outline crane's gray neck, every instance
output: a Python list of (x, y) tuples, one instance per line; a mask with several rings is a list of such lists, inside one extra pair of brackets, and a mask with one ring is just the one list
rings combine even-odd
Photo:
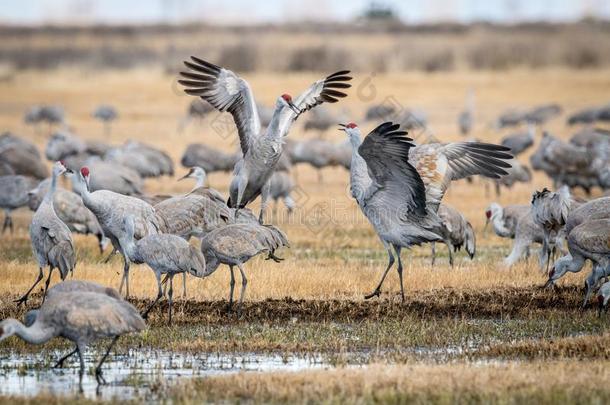
[(496, 232), (499, 236), (506, 237), (508, 237), (511, 233), (508, 228), (505, 227), (503, 217), (503, 209), (501, 206), (497, 211), (493, 213), (492, 218), (492, 223)]
[(32, 326), (28, 327), (24, 325), (19, 321), (15, 319), (8, 319), (3, 322), (3, 326), (9, 324), (14, 327), (15, 335), (19, 337), (25, 341), (32, 344), (41, 344), (46, 342), (56, 336), (52, 328), (43, 328), (41, 322), (35, 322)]
[(192, 189), (194, 190), (203, 187), (205, 187), (205, 183), (206, 175), (202, 173), (198, 173), (195, 178), (196, 179), (196, 183), (194, 188)]
[(135, 231), (133, 227), (127, 227), (119, 238), (120, 245), (123, 250), (123, 252), (126, 256), (130, 260), (134, 261), (134, 259), (136, 252), (136, 246), (134, 236)]
[[(276, 139), (280, 139), (287, 134), (287, 127), (285, 133), (280, 133), (280, 126), (282, 119), (287, 113), (288, 108), (284, 106), (277, 106), (274, 111), (266, 132), (267, 136), (268, 137)], [(289, 127), (289, 125), (285, 126)]]
[(349, 138), (352, 148), (352, 156), (350, 168), (350, 190), (353, 198), (354, 198), (359, 202), (361, 202), (367, 189), (371, 185), (371, 180), (368, 174), (366, 162), (359, 153), (358, 149), (361, 144), (361, 139), (359, 135), (351, 134)]
[(73, 184), (73, 190), (78, 194), (79, 194), (86, 206), (88, 207), (92, 206), (94, 202), (92, 200), (90, 191), (89, 191), (85, 181), (79, 174), (75, 174), (72, 176)]
[(50, 186), (49, 187), (47, 191), (43, 200), (43, 202), (44, 202), (48, 203), (53, 201), (53, 199), (57, 186), (57, 173), (53, 172), (51, 178)]

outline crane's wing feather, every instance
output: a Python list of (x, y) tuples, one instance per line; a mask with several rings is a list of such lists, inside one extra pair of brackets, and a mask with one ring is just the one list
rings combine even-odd
[(191, 61), (184, 61), (184, 63), (191, 71), (179, 73), (184, 79), (179, 80), (179, 83), (186, 87), (185, 91), (188, 95), (199, 96), (220, 111), (228, 111), (233, 116), (238, 132), (242, 153), (246, 154), (252, 139), (260, 134), (261, 127), (260, 120), (253, 94), (250, 87), (246, 81), (238, 76), (232, 71), (213, 64), (191, 55)]
[(506, 161), (513, 158), (508, 148), (499, 145), (474, 142), (458, 142), (444, 145), (440, 144), (424, 144), (411, 149), (410, 158), (421, 177), (426, 187), (426, 199), (430, 208), (436, 211), (451, 181), (461, 179), (473, 175), (480, 175), (496, 179), (508, 173), (504, 170), (512, 166)]
[(412, 212), (422, 216), (426, 214), (425, 186), (416, 169), (408, 161), (409, 151), (414, 145), (411, 138), (406, 137), (407, 132), (399, 130), (399, 125), (391, 122), (387, 122), (380, 125), (369, 134), (357, 150), (366, 162), (369, 174), (373, 182), (364, 198), (365, 202), (374, 197), (383, 203), (386, 208), (394, 213)]
[(290, 110), (290, 113), (284, 116), (280, 125), (280, 130), (282, 135), (286, 134), (291, 124), (303, 113), (324, 102), (335, 103), (340, 99), (348, 95), (341, 90), (347, 89), (351, 87), (349, 81), (353, 78), (349, 76), (350, 70), (343, 70), (334, 73), (326, 77), (315, 82), (294, 100), (294, 104), (297, 108), (299, 112)]

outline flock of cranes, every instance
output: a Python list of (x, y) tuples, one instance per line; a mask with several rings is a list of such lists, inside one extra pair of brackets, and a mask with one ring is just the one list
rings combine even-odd
[[(36, 147), (8, 132), (0, 137), (0, 207), (5, 210), (4, 231), (13, 229), (10, 211), (27, 205), (35, 212), (28, 230), (39, 273), (31, 288), (17, 300), (25, 304), (31, 292), (46, 278), (41, 307), (27, 313), (24, 324), (11, 318), (0, 323), (0, 341), (14, 334), (36, 345), (59, 335), (75, 343), (76, 349), (58, 362), (59, 367), (70, 355), (79, 354), (81, 382), (84, 371), (83, 351), (92, 341), (109, 336), (114, 341), (121, 335), (143, 330), (150, 311), (165, 295), (164, 284), (168, 284), (169, 324), (173, 317), (173, 277), (182, 274), (185, 295), (187, 274), (201, 279), (210, 276), (224, 263), (230, 271), (228, 311), (233, 311), (236, 267), (242, 280), (236, 311), (240, 313), (248, 282), (244, 267), (251, 258), (261, 254), (279, 264), (282, 260), (275, 252), (291, 244), (283, 231), (270, 223), (266, 210), (269, 200), (282, 200), (289, 212), (295, 208), (293, 166), (307, 162), (318, 170), (328, 166), (341, 166), (349, 171), (350, 192), (387, 251), (389, 261), (377, 286), (365, 298), (380, 297), (385, 278), (396, 262), (402, 301), (404, 296), (402, 249), (430, 242), (434, 265), (436, 241), (447, 245), (451, 266), (454, 252), (464, 247), (471, 259), (476, 255), (476, 235), (470, 222), (457, 210), (441, 202), (452, 182), (478, 175), (508, 187), (518, 181), (530, 181), (532, 172), (515, 158), (537, 143), (537, 128), (562, 112), (559, 106), (552, 104), (503, 114), (496, 123), (498, 129), (527, 123), (527, 132), (508, 135), (495, 145), (470, 139), (457, 142), (416, 144), (405, 129), (426, 127), (427, 116), (419, 110), (398, 110), (390, 105), (372, 105), (366, 112), (365, 121), (375, 121), (375, 127), (365, 138), (354, 121), (338, 125), (347, 138), (338, 144), (319, 138), (295, 142), (287, 137), (297, 118), (312, 109), (305, 129), (324, 130), (338, 121), (324, 106), (347, 98), (352, 78), (347, 70), (338, 71), (313, 83), (297, 97), (282, 93), (271, 111), (256, 103), (248, 82), (232, 71), (192, 56), (179, 80), (186, 93), (196, 97), (179, 127), (182, 131), (193, 118), (201, 118), (215, 110), (232, 114), (239, 138), (239, 151), (226, 153), (204, 144), (188, 145), (181, 162), (191, 170), (179, 180), (194, 179), (192, 191), (181, 195), (149, 195), (143, 189), (144, 178), (175, 175), (172, 159), (163, 151), (141, 142), (129, 141), (119, 147), (83, 140), (66, 129), (63, 110), (47, 106), (36, 107), (26, 113), (26, 122), (64, 125), (48, 139), (45, 156), (54, 162), (50, 175)], [(531, 161), (532, 167), (548, 174), (559, 191), (536, 191), (530, 204), (507, 206), (492, 203), (484, 213), (499, 237), (514, 239), (513, 249), (503, 263), (508, 267), (529, 254), (532, 244), (541, 244), (539, 262), (551, 285), (567, 272), (579, 272), (587, 259), (594, 264), (590, 276), (586, 278), (585, 304), (604, 278), (610, 276), (610, 196), (585, 201), (574, 198), (567, 187), (610, 188), (610, 132), (586, 126), (567, 143), (544, 131)], [(123, 257), (123, 276), (118, 290), (84, 281), (62, 281), (76, 269), (77, 261), (72, 232), (95, 235), (101, 252), (108, 243)], [(131, 264), (146, 264), (156, 276), (157, 296), (141, 315), (126, 300), (130, 295), (129, 275)], [(461, 135), (469, 137), (475, 122), (474, 91), (469, 92), (465, 110), (457, 117)], [(227, 197), (207, 184), (207, 173), (233, 171)], [(592, 113), (579, 113), (568, 119), (569, 124), (609, 119), (603, 106)], [(107, 125), (119, 116), (112, 106), (100, 106), (93, 114)], [(597, 301), (604, 307), (610, 298), (610, 284), (600, 287)], [(260, 196), (261, 208), (257, 216), (247, 207)], [(71, 179), (72, 191), (59, 187), (60, 176)], [(62, 282), (50, 288), (51, 275), (58, 268)], [(111, 348), (96, 367), (96, 381), (103, 383), (101, 367)], [(190, 238), (201, 239), (199, 247), (189, 242)]]

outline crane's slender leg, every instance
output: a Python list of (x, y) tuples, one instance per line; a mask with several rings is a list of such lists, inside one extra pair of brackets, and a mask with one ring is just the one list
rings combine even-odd
[(262, 224), (264, 223), (264, 214), (266, 210), (269, 198), (270, 192), (270, 181), (267, 181), (263, 187), (262, 186), (261, 195), (261, 207), (259, 215), (259, 223)]
[(168, 293), (169, 309), (169, 320), (168, 325), (171, 326), (172, 322), (172, 314), (173, 294), (173, 279), (174, 275), (172, 274), (169, 279), (169, 289)]
[(235, 282), (235, 278), (233, 265), (229, 265), (230, 271), (230, 277), (231, 275), (230, 284), (230, 293), (229, 302), (227, 308), (227, 313), (231, 314), (233, 303), (233, 299)]
[(14, 229), (13, 224), (12, 216), (9, 215), (8, 218), (9, 226), (11, 235), (12, 234), (14, 233)]
[(395, 250), (398, 263), (397, 267), (397, 271), (399, 276), (401, 293), (401, 297), (403, 304), (405, 300), (404, 294), (403, 277), (403, 268), (401, 258), (401, 251), (402, 247), (398, 245), (393, 245)]
[(84, 348), (80, 346), (82, 345), (77, 344), (77, 348), (76, 348), (80, 363), (79, 378), (79, 390), (82, 394), (83, 390), (82, 382), (85, 371), (85, 364), (83, 354), (83, 350)]
[(104, 264), (108, 263), (114, 254), (117, 253), (117, 249), (113, 247), (113, 248), (109, 255), (103, 261)]
[(384, 241), (383, 243), (386, 248), (388, 253), (389, 259), (388, 265), (384, 272), (380, 281), (375, 290), (371, 293), (367, 295), (365, 295), (365, 299), (369, 299), (375, 296), (379, 297), (381, 292), (381, 287), (390, 269), (394, 263), (395, 259), (393, 254), (392, 253), (390, 246), (387, 242)]
[(9, 225), (10, 221), (10, 215), (9, 213), (5, 211), (5, 216), (3, 225), (2, 230), (2, 234), (4, 234)]
[(238, 306), (238, 314), (241, 315), (242, 308), (243, 304), (243, 301), (248, 280), (247, 281), (246, 275), (241, 264), (238, 263), (237, 265), (240, 271), (242, 279), (242, 284), (240, 296)]
[(101, 367), (109, 355), (110, 351), (117, 341), (119, 337), (120, 336), (115, 336), (108, 347), (107, 350), (104, 355), (99, 362), (95, 370), (95, 374), (96, 380), (99, 385), (103, 385), (107, 384), (106, 380), (104, 379)]
[(76, 348), (67, 354), (57, 361), (53, 367), (54, 368), (64, 368), (64, 362), (74, 355), (79, 351)]
[(98, 242), (98, 246), (100, 251), (100, 255), (103, 255), (104, 249), (104, 238), (103, 234), (98, 234), (97, 236)]
[(129, 288), (129, 273), (130, 265), (129, 260), (126, 255), (125, 253), (122, 253), (124, 261), (123, 278), (119, 289), (119, 293), (122, 293), (124, 283), (126, 287), (126, 292), (125, 299), (129, 298), (130, 293)]
[(433, 266), (435, 265), (436, 251), (435, 246), (435, 242), (431, 242), (431, 257), (432, 255), (431, 265)]
[(44, 303), (45, 302), (48, 289), (53, 272), (54, 268), (53, 266), (49, 266), (49, 273), (45, 283), (45, 287), (44, 289), (42, 303)]
[(163, 292), (161, 282), (161, 273), (159, 272), (155, 272), (158, 288), (158, 293), (156, 298), (151, 304), (145, 311), (142, 315), (143, 319), (147, 319), (150, 311), (156, 305), (163, 295)]
[(23, 303), (27, 302), (28, 297), (31, 292), (36, 286), (44, 277), (43, 268), (39, 266), (39, 274), (35, 282), (34, 283), (30, 288), (23, 296), (16, 300), (14, 301), (20, 305)]
[(446, 242), (448, 250), (449, 262), (450, 265), (453, 269), (454, 263), (454, 256), (453, 254), (454, 248), (453, 244), (449, 241), (449, 243)]
[(162, 283), (163, 289), (163, 296), (165, 296), (167, 292), (167, 282), (169, 279), (169, 274), (166, 274), (161, 283)]

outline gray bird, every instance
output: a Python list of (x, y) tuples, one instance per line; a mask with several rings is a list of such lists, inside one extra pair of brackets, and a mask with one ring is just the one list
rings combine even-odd
[(138, 264), (147, 264), (155, 273), (158, 289), (158, 293), (156, 298), (142, 315), (146, 319), (150, 311), (163, 296), (161, 274), (169, 276), (169, 289), (168, 293), (169, 303), (169, 318), (168, 322), (171, 326), (172, 320), (173, 288), (173, 278), (176, 274), (187, 273), (199, 278), (203, 277), (206, 269), (206, 261), (201, 251), (191, 245), (185, 240), (179, 236), (167, 234), (157, 234), (145, 236), (138, 240), (134, 240), (135, 228), (135, 221), (133, 215), (127, 215), (124, 220), (124, 231), (119, 239), (122, 249), (129, 261)]
[(67, 131), (59, 131), (52, 134), (46, 146), (45, 153), (47, 159), (54, 161), (61, 160), (71, 155), (84, 154), (87, 149), (87, 146), (85, 142), (75, 135)]
[(11, 318), (0, 321), (0, 341), (14, 335), (29, 343), (36, 344), (42, 344), (56, 337), (61, 337), (74, 343), (80, 360), (79, 383), (82, 392), (82, 381), (85, 371), (84, 351), (92, 343), (103, 338), (112, 338), (112, 342), (96, 367), (95, 374), (98, 384), (105, 384), (101, 368), (118, 338), (123, 335), (143, 331), (146, 325), (136, 308), (127, 302), (108, 295), (87, 291), (57, 293), (47, 299), (39, 309), (35, 316), (35, 320), (30, 326), (26, 326), (17, 320)]
[(104, 127), (104, 132), (106, 136), (110, 135), (111, 129), (111, 123), (118, 118), (118, 113), (115, 107), (108, 105), (99, 105), (92, 114), (93, 117), (99, 120), (103, 123)]
[[(451, 242), (455, 252), (459, 251), (463, 245), (471, 260), (473, 259), (476, 252), (476, 236), (473, 228), (469, 221), (456, 209), (450, 206), (441, 203), (437, 213), (441, 220), (443, 225), (447, 228)], [(432, 251), (432, 264), (434, 267), (436, 256), (435, 241), (431, 243)]]
[(109, 150), (104, 156), (104, 160), (122, 165), (130, 168), (137, 172), (142, 178), (153, 177), (158, 177), (164, 175), (174, 176), (174, 167), (173, 162), (169, 155), (161, 150), (149, 145), (140, 142), (132, 141), (128, 141), (123, 146)]
[[(523, 257), (529, 257), (530, 249), (533, 244), (538, 244), (543, 245), (545, 238), (543, 228), (534, 222), (532, 213), (528, 205), (528, 210), (518, 218), (515, 230), (515, 235), (512, 248), (510, 253), (503, 261), (503, 265), (510, 268), (512, 266)], [(540, 269), (544, 270), (547, 257), (544, 251), (541, 248), (538, 259)]]
[(520, 110), (510, 109), (505, 111), (497, 118), (495, 126), (498, 129), (520, 125), (525, 119), (527, 112)]
[(51, 184), (42, 202), (34, 214), (29, 230), (33, 253), (39, 266), (39, 274), (33, 285), (23, 296), (16, 301), (20, 304), (26, 302), (30, 293), (44, 277), (43, 269), (49, 265), (49, 273), (45, 285), (43, 297), (44, 301), (54, 268), (59, 269), (62, 281), (66, 278), (69, 272), (73, 272), (76, 264), (76, 258), (74, 246), (70, 230), (59, 218), (55, 212), (53, 204), (54, 195), (57, 187), (57, 178), (67, 170), (60, 161), (53, 165)]
[(485, 228), (491, 222), (495, 234), (500, 237), (514, 239), (519, 218), (530, 210), (530, 206), (526, 205), (508, 205), (503, 207), (493, 201), (486, 210), (486, 223)]
[(45, 165), (36, 147), (32, 144), (19, 137), (5, 131), (0, 137), (0, 163), (5, 167), (10, 167), (11, 171), (9, 174), (18, 174), (33, 177), (41, 180), (49, 177), (49, 170)]
[(129, 261), (118, 240), (124, 232), (124, 220), (127, 215), (133, 215), (136, 227), (135, 238), (140, 239), (145, 236), (164, 232), (166, 225), (164, 219), (157, 213), (153, 206), (140, 199), (106, 190), (99, 190), (91, 192), (89, 188), (91, 173), (89, 167), (84, 167), (77, 173), (70, 175), (74, 191), (80, 195), (84, 204), (96, 217), (103, 230), (105, 236), (109, 238), (112, 243), (114, 249), (122, 255), (124, 260), (124, 266), (123, 277), (119, 289), (121, 293), (124, 285), (126, 286), (126, 297), (129, 297)]
[(401, 288), (401, 297), (404, 302), (404, 293), (400, 253), (402, 248), (429, 242), (444, 241), (449, 247), (451, 264), (453, 262), (451, 252), (453, 248), (446, 228), (437, 214), (438, 206), (451, 181), (475, 174), (483, 174), (489, 177), (497, 177), (507, 173), (501, 168), (508, 166), (504, 161), (511, 158), (502, 146), (478, 143), (427, 144), (415, 146), (397, 124), (386, 122), (375, 128), (362, 142), (359, 128), (352, 122), (343, 128), (352, 144), (353, 152), (350, 171), (351, 193), (380, 238), (388, 253), (389, 263), (378, 285), (372, 293), (364, 297), (368, 299), (380, 295), (383, 282), (395, 259), (393, 248), (398, 259), (398, 271)]
[(222, 172), (227, 172), (233, 169), (239, 157), (239, 153), (229, 154), (204, 144), (196, 143), (196, 144), (189, 144), (182, 157), (181, 162), (183, 166), (188, 168), (197, 166), (203, 168), (207, 173)]
[(501, 141), (501, 145), (508, 147), (513, 155), (517, 156), (525, 151), (533, 145), (535, 140), (535, 125), (532, 123), (528, 123), (527, 131), (524, 133), (517, 133), (505, 136)]
[(275, 256), (274, 252), (281, 247), (289, 247), (288, 239), (282, 231), (271, 225), (261, 225), (257, 223), (242, 224), (234, 224), (219, 228), (211, 232), (202, 239), (201, 250), (205, 258), (206, 266), (204, 277), (211, 275), (222, 263), (229, 266), (231, 277), (228, 310), (231, 311), (233, 304), (233, 296), (235, 281), (233, 268), (237, 266), (241, 274), (242, 282), (238, 311), (240, 311), (243, 301), (248, 280), (242, 266), (253, 257), (261, 253), (267, 253), (268, 257), (276, 261), (282, 260)]
[(463, 111), (458, 115), (458, 126), (461, 136), (468, 136), (472, 129), (474, 122), (474, 90), (470, 89), (468, 93), (466, 99), (465, 107)]
[(321, 169), (338, 164), (336, 149), (335, 145), (331, 142), (326, 140), (315, 138), (301, 141), (289, 142), (287, 149), (288, 155), (292, 164), (296, 165), (300, 163), (307, 163), (316, 169), (318, 174), (318, 182), (322, 184), (323, 180)]
[(608, 304), (610, 301), (610, 281), (603, 283), (598, 292), (597, 300), (598, 304), (598, 316), (602, 317), (601, 316), (603, 310), (608, 308)]
[(582, 204), (572, 197), (567, 187), (562, 187), (556, 192), (552, 192), (545, 188), (541, 192), (537, 191), (533, 194), (531, 206), (531, 210), (534, 222), (542, 228), (544, 233), (543, 254), (547, 255), (547, 268), (556, 249), (555, 242), (560, 242), (564, 236), (564, 228), (567, 222), (570, 212)]
[(396, 112), (395, 106), (390, 103), (384, 103), (382, 104), (373, 105), (367, 109), (365, 115), (364, 120), (367, 121), (371, 120), (374, 121), (384, 121), (390, 119)]
[(258, 218), (262, 223), (268, 197), (268, 182), (282, 153), (283, 138), (287, 135), (294, 121), (304, 112), (324, 102), (334, 103), (347, 95), (339, 90), (351, 87), (348, 81), (352, 79), (347, 75), (350, 71), (340, 71), (315, 82), (293, 102), (291, 95), (285, 94), (277, 98), (273, 117), (265, 132), (262, 132), (259, 116), (252, 92), (247, 82), (231, 71), (194, 57), (190, 57), (192, 61), (185, 61), (185, 65), (189, 68), (190, 72), (181, 72), (183, 79), (178, 82), (186, 87), (185, 92), (194, 96), (198, 96), (207, 101), (220, 111), (227, 111), (232, 114), (237, 128), (243, 157), (235, 165), (233, 178), (231, 182), (228, 204), (231, 208), (242, 208), (261, 195), (261, 210)]
[(583, 222), (570, 230), (567, 237), (569, 254), (562, 257), (557, 260), (549, 272), (549, 278), (546, 285), (553, 284), (567, 272), (579, 272), (584, 266), (586, 260), (590, 260), (593, 264), (593, 268), (591, 274), (587, 279), (585, 283), (586, 292), (583, 306), (587, 304), (591, 293), (594, 287), (601, 278), (610, 276), (610, 219), (605, 219), (593, 219)]
[(29, 125), (34, 125), (37, 132), (39, 123), (47, 123), (50, 131), (53, 125), (65, 123), (65, 115), (62, 107), (53, 105), (37, 105), (39, 106), (34, 106), (28, 110), (24, 116), (24, 122)]
[(503, 186), (509, 189), (516, 183), (528, 183), (532, 180), (532, 175), (531, 171), (527, 165), (521, 164), (518, 160), (514, 159), (510, 161), (511, 168), (506, 168), (507, 174), (499, 179), (493, 180), (495, 186), (496, 196), (500, 196), (501, 192), (501, 187)]
[(143, 194), (143, 181), (139, 173), (133, 169), (116, 162), (99, 160), (99, 158), (90, 158), (84, 163), (90, 170), (91, 175), (88, 186), (90, 191), (95, 191), (106, 190), (125, 195), (132, 196), (138, 196)]
[(37, 186), (40, 180), (31, 177), (19, 175), (5, 175), (0, 177), (0, 206), (4, 211), (5, 216), (2, 231), (3, 234), (8, 227), (13, 233), (13, 223), (11, 215), (12, 210), (28, 205), (28, 192)]
[[(102, 253), (107, 240), (100, 225), (95, 216), (84, 204), (80, 196), (73, 192), (60, 187), (58, 187), (54, 195), (53, 204), (56, 213), (60, 220), (65, 223), (72, 232), (86, 235), (91, 234), (97, 237), (100, 251)], [(28, 206), (32, 211), (36, 211), (40, 205), (50, 186), (51, 179), (46, 179), (41, 182), (34, 188), (28, 192)]]
[(289, 214), (293, 211), (296, 206), (295, 202), (291, 195), (295, 185), (293, 180), (289, 173), (285, 171), (275, 171), (270, 179), (270, 196), (274, 201), (274, 206), (273, 210), (276, 215), (277, 213), (277, 206), (280, 199), (282, 200)]
[(196, 194), (210, 198), (224, 205), (225, 198), (220, 192), (212, 188), (206, 186), (207, 172), (202, 168), (197, 166), (193, 166), (185, 176), (184, 176), (177, 180), (179, 181), (190, 178), (195, 179), (196, 183), (194, 187), (189, 194)]
[(533, 123), (538, 125), (542, 125), (552, 118), (556, 117), (562, 113), (562, 108), (557, 104), (545, 104), (534, 107), (526, 113), (525, 117), (525, 121), (529, 123)]

